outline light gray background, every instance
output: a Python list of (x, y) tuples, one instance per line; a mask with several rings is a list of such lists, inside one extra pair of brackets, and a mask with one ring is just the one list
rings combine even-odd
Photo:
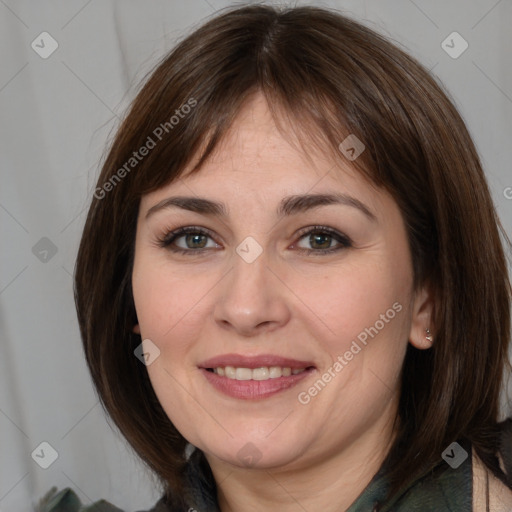
[[(75, 488), (85, 504), (104, 497), (127, 511), (150, 507), (159, 497), (148, 473), (107, 422), (90, 383), (81, 348), (72, 296), (72, 274), (79, 238), (99, 168), (102, 151), (134, 93), (136, 84), (162, 55), (203, 20), (233, 2), (217, 0), (159, 1), (74, 0), (44, 1), (0, 0), (0, 222), (1, 232), (0, 301), (1, 350), (0, 363), (0, 512), (26, 512), (52, 485)], [(320, 2), (316, 4), (337, 7), (401, 43), (443, 81), (466, 120), (484, 162), (497, 209), (510, 235), (512, 220), (512, 126), (512, 2), (508, 0), (369, 0)], [(30, 455), (42, 441), (52, 444), (59, 457), (47, 470), (39, 468)], [(60, 46), (48, 59), (42, 59), (30, 46), (43, 30), (51, 34)], [(455, 30), (470, 44), (460, 58), (452, 59), (440, 45)], [(56, 255), (33, 254), (32, 247), (45, 236), (57, 247)]]

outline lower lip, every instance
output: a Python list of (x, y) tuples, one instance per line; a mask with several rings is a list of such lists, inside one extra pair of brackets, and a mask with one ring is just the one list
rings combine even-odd
[(266, 398), (286, 390), (294, 386), (311, 374), (315, 369), (309, 368), (298, 374), (261, 381), (251, 380), (240, 381), (222, 376), (202, 368), (201, 371), (205, 377), (213, 387), (222, 393), (231, 397), (245, 400)]

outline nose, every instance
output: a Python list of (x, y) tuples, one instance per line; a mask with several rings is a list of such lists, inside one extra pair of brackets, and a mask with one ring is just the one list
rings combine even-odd
[(239, 336), (252, 337), (265, 332), (271, 332), (284, 326), (290, 319), (291, 315), (289, 299), (291, 294), (285, 285), (285, 281), (276, 269), (271, 269), (265, 251), (253, 262), (249, 263), (242, 258), (235, 254), (232, 268), (219, 284), (217, 300), (214, 311), (214, 320), (224, 330), (231, 331)]

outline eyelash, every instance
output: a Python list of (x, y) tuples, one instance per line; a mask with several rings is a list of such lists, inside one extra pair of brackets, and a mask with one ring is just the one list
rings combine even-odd
[[(352, 242), (349, 237), (330, 228), (325, 226), (314, 226), (306, 228), (299, 233), (299, 241), (308, 235), (317, 234), (326, 234), (330, 236), (340, 244), (336, 247), (327, 249), (299, 249), (299, 251), (308, 255), (315, 254), (331, 254), (340, 250), (352, 247)], [(184, 254), (189, 256), (196, 252), (200, 254), (207, 250), (212, 248), (187, 249), (177, 248), (170, 245), (183, 235), (192, 234), (197, 234), (206, 236), (213, 239), (210, 232), (203, 228), (196, 226), (188, 226), (179, 228), (166, 234), (163, 238), (158, 238), (158, 245), (163, 248), (170, 250), (175, 253)]]

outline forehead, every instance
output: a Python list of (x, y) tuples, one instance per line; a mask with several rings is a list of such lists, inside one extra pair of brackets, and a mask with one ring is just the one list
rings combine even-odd
[[(326, 148), (321, 149), (310, 145), (304, 146), (298, 136), (300, 132), (293, 120), (282, 108), (277, 113), (278, 126), (264, 96), (260, 92), (246, 102), (209, 159), (209, 167), (220, 167), (219, 172), (223, 169), (231, 169), (243, 172), (244, 170), (251, 171), (257, 168), (260, 174), (273, 171), (277, 167), (286, 167), (291, 170), (322, 171), (326, 164), (332, 166), (333, 162)], [(234, 169), (236, 163), (240, 168)], [(285, 168), (279, 169), (284, 172)]]
[(245, 104), (213, 152), (205, 162), (199, 171), (189, 174), (198, 159), (193, 159), (178, 179), (143, 198), (144, 203), (149, 197), (153, 202), (160, 200), (170, 192), (205, 195), (206, 193), (213, 194), (226, 202), (236, 198), (231, 193), (238, 195), (249, 191), (253, 197), (261, 196), (266, 202), (288, 194), (325, 193), (336, 191), (347, 193), (361, 194), (376, 189), (350, 162), (341, 155), (336, 159), (327, 147), (321, 148), (313, 144), (305, 144), (303, 139), (299, 139), (297, 130), (289, 116), (281, 114), (278, 127), (263, 94), (257, 94)]

